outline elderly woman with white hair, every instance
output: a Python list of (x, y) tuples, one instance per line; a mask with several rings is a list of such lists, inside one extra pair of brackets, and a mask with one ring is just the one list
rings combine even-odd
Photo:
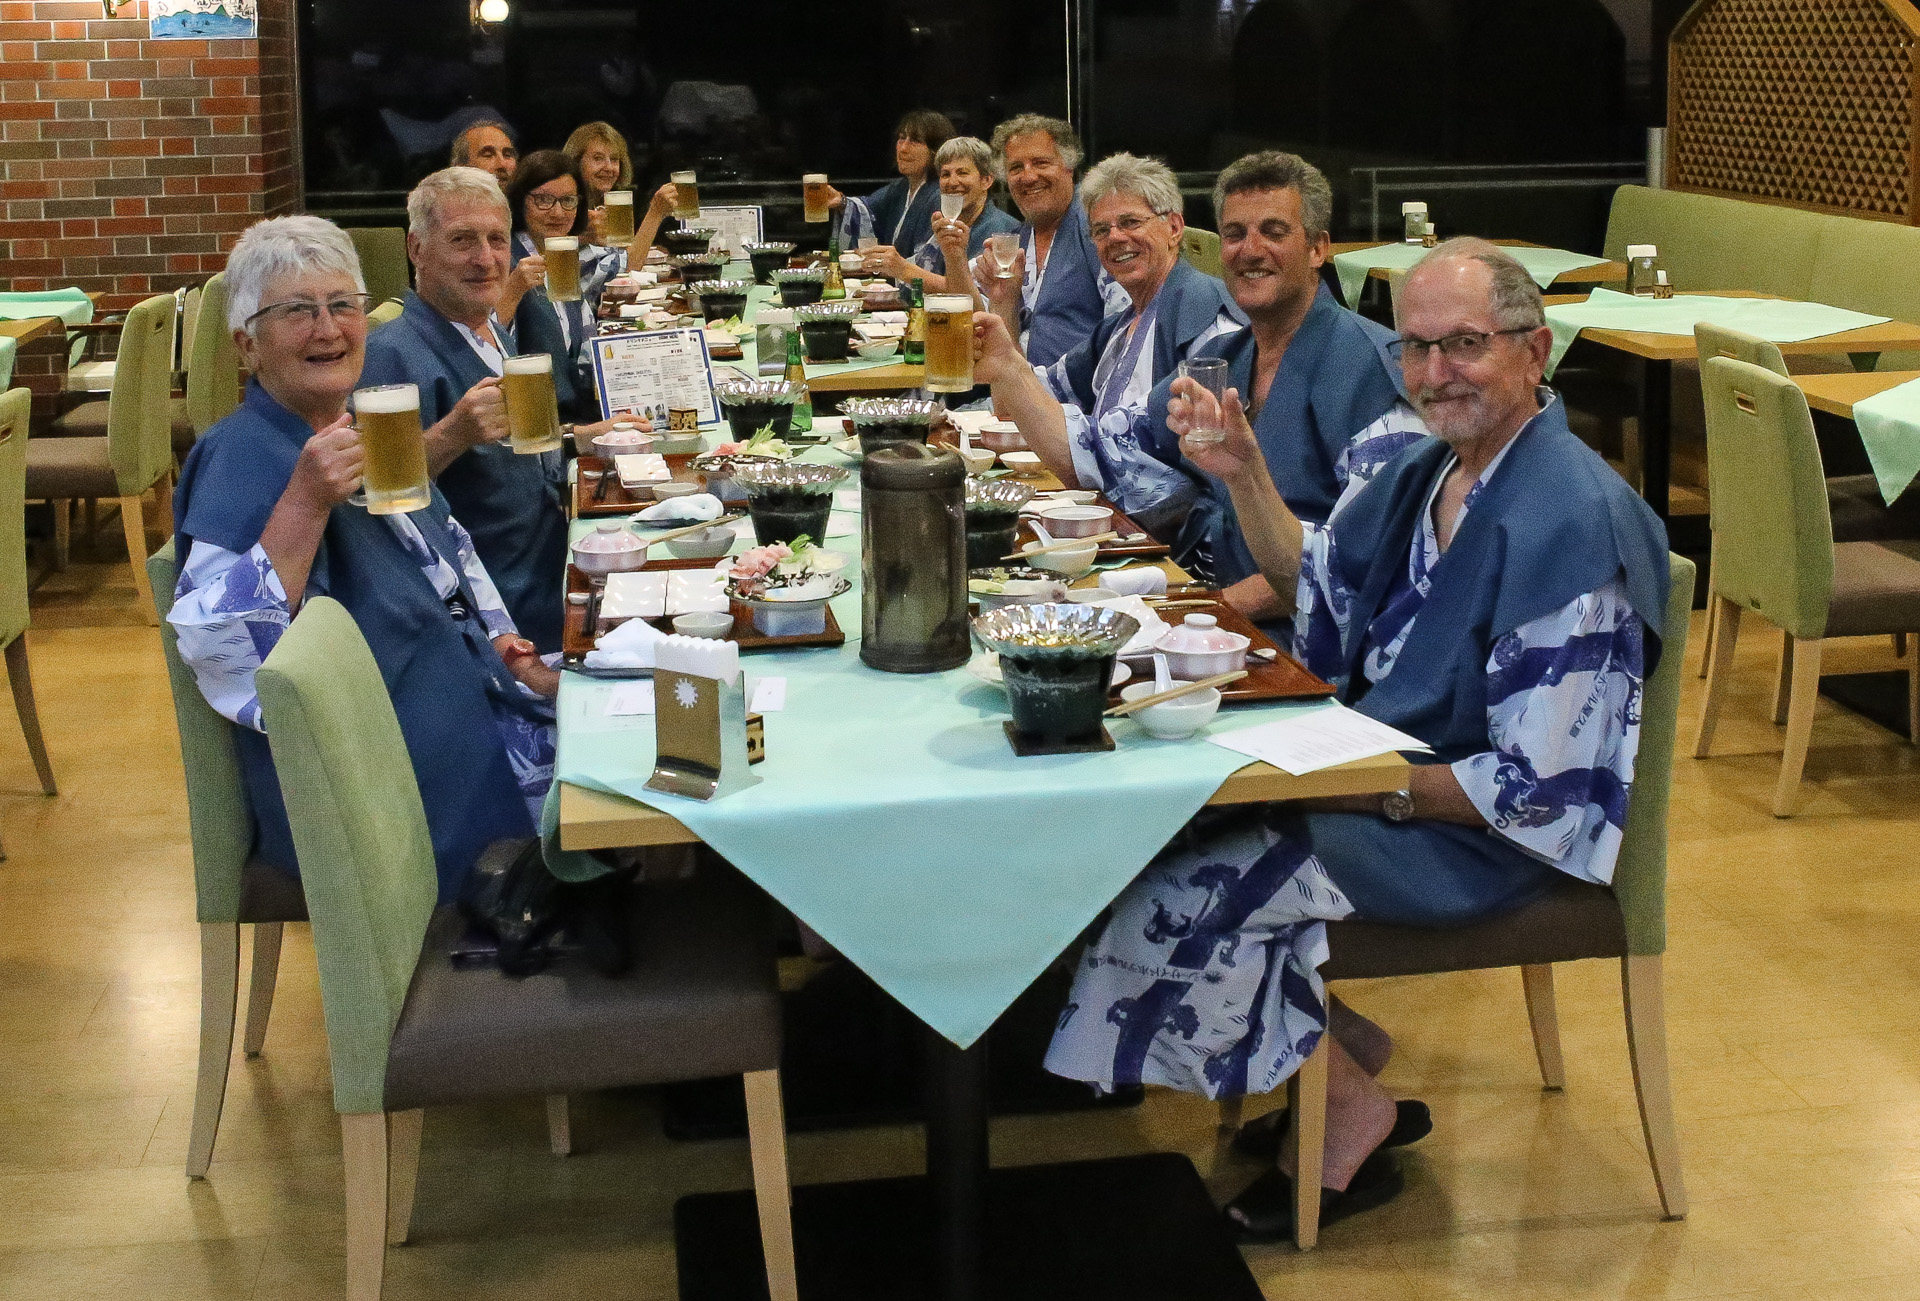
[(926, 293), (974, 293), (974, 284), (968, 263), (985, 249), (987, 239), (994, 234), (1017, 232), (1019, 222), (989, 201), (994, 181), (991, 150), (985, 142), (971, 136), (955, 136), (942, 145), (933, 160), (943, 204), (951, 196), (959, 201), (960, 214), (952, 219), (935, 210), (930, 217), (930, 234), (909, 260), (887, 245), (866, 250), (863, 256), (866, 271), (902, 280), (921, 280)]
[(558, 678), (519, 634), (469, 536), (438, 491), (414, 513), (376, 516), (349, 500), (360, 486), (366, 457), (347, 407), (362, 374), (369, 302), (353, 247), (343, 231), (319, 217), (295, 216), (259, 222), (242, 236), (228, 260), (229, 324), (251, 377), (241, 408), (212, 427), (187, 457), (176, 494), (178, 585), (168, 620), (178, 635), (180, 652), (210, 705), (235, 724), (239, 757), (256, 828), (255, 854), (277, 868), (297, 873), (294, 850), (255, 691), (255, 673), (306, 598), (323, 594), (340, 601), (354, 617), (382, 670), (419, 783), (444, 899), (455, 897), (482, 849), (493, 840), (530, 836), (554, 771), (552, 698)]
[(1092, 167), (1080, 186), (1080, 200), (1089, 216), (1089, 234), (1103, 270), (1127, 292), (1129, 309), (1102, 319), (1089, 338), (1048, 366), (1018, 367), (993, 385), (996, 406), (1027, 431), (1031, 446), (1066, 484), (1097, 489), (1148, 530), (1170, 538), (1197, 495), (1192, 480), (1141, 448), (1134, 421), (1145, 411), (1154, 386), (1214, 340), (1244, 327), (1245, 320), (1220, 281), (1181, 259), (1182, 197), (1174, 173), (1159, 160), (1119, 153)]

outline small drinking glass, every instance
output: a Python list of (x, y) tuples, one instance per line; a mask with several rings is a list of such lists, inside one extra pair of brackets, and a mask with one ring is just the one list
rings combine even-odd
[(1195, 382), (1213, 398), (1210, 412), (1203, 403), (1189, 402), (1190, 420), (1186, 437), (1203, 444), (1219, 443), (1224, 440), (1223, 408), (1224, 396), (1228, 386), (1229, 364), (1224, 358), (1193, 358), (1181, 363), (1180, 373)]
[(992, 256), (997, 268), (995, 278), (1004, 280), (1012, 278), (1012, 266), (1020, 247), (1020, 239), (1017, 233), (1002, 232), (989, 236), (986, 242), (988, 250)]
[(957, 220), (961, 215), (965, 206), (966, 196), (962, 194), (953, 194), (942, 192), (940, 198), (941, 214), (949, 220)]

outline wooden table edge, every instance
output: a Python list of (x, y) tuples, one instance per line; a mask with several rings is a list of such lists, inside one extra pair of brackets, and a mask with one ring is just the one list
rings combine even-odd
[[(699, 837), (672, 815), (628, 798), (561, 782), (559, 828), (562, 849), (583, 850), (698, 843)], [(1405, 788), (1410, 764), (1395, 753), (1362, 760), (1298, 777), (1257, 761), (1231, 774), (1207, 802), (1213, 806), (1384, 792)]]
[[(1920, 350), (1920, 326), (1894, 319), (1854, 329), (1776, 345), (1785, 355), (1898, 352)], [(1693, 336), (1607, 329), (1583, 326), (1576, 338), (1601, 344), (1631, 355), (1654, 361), (1691, 360), (1698, 354)], [(1677, 290), (1679, 296), (1705, 296), (1783, 300), (1779, 296), (1755, 290)], [(1544, 294), (1543, 305), (1550, 307), (1586, 302), (1588, 296), (1579, 294)]]
[(1920, 371), (1891, 371), (1887, 372), (1841, 372), (1790, 376), (1806, 395), (1810, 406), (1814, 409), (1846, 419), (1852, 419), (1854, 404), (1906, 383), (1920, 379)]

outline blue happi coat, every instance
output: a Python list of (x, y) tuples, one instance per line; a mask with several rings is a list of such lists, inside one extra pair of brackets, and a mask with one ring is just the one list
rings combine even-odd
[[(591, 383), (589, 342), (595, 329), (592, 306), (585, 297), (570, 303), (554, 304), (542, 285), (522, 295), (512, 323), (518, 353), (546, 352), (553, 357), (556, 404), (563, 420), (590, 424), (601, 419)], [(523, 231), (510, 242), (511, 266), (516, 266), (531, 250), (531, 238)], [(561, 328), (561, 316), (565, 315), (567, 330)]]
[[(560, 454), (522, 456), (501, 443), (472, 448), (455, 459), (439, 476), (436, 484), (472, 538), (478, 555), (493, 578), (519, 630), (545, 654), (560, 650), (567, 546)], [(493, 372), (445, 317), (410, 291), (400, 318), (368, 336), (362, 386), (409, 382), (420, 386), (421, 423), (428, 428), (446, 416), (469, 389)]]
[[(1100, 283), (1104, 274), (1089, 233), (1087, 214), (1076, 196), (1061, 220), (1051, 242), (1040, 287), (1030, 304), (1023, 300), (1020, 316), (1021, 331), (1026, 335), (1026, 356), (1032, 365), (1048, 366), (1089, 337), (1110, 308)], [(1034, 274), (1034, 232), (1030, 223), (1021, 223), (1019, 230), (1029, 275)]]

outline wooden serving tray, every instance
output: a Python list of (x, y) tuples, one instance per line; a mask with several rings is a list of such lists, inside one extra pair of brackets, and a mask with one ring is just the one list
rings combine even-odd
[[(1100, 543), (1096, 555), (1096, 561), (1150, 559), (1166, 556), (1170, 551), (1169, 545), (1155, 540), (1149, 535), (1143, 542), (1129, 543), (1116, 539)], [(1109, 529), (1125, 537), (1143, 530), (1103, 496), (1097, 496), (1093, 504), (1111, 509), (1114, 513)], [(1038, 541), (1038, 535), (1033, 531), (1031, 513), (1022, 513), (1013, 550), (1019, 550), (1025, 543)]]
[[(1176, 600), (1214, 600), (1217, 605), (1184, 607), (1170, 610), (1161, 617), (1176, 625), (1186, 613), (1214, 614), (1221, 628), (1250, 638), (1249, 652), (1267, 649), (1279, 651), (1273, 663), (1257, 666), (1250, 660), (1247, 677), (1222, 688), (1222, 704), (1258, 703), (1326, 698), (1337, 692), (1334, 686), (1317, 677), (1289, 653), (1279, 648), (1247, 617), (1224, 602), (1219, 591), (1183, 592)], [(1147, 677), (1151, 678), (1150, 659), (1129, 661), (1130, 665), (1148, 664)], [(1117, 689), (1111, 693), (1116, 701), (1120, 697)]]
[[(738, 643), (742, 653), (820, 647), (836, 647), (844, 644), (847, 638), (837, 623), (831, 604), (825, 608), (826, 624), (822, 633), (776, 637), (761, 634), (753, 627), (751, 607), (735, 600), (731, 606), (735, 626), (727, 639)], [(577, 661), (594, 648), (595, 637), (625, 620), (597, 620), (598, 627), (590, 632), (585, 625), (586, 606), (568, 602), (564, 619), (562, 653), (567, 661)], [(651, 558), (643, 568), (647, 570), (712, 568), (714, 560), (687, 560), (669, 557), (656, 561)], [(590, 579), (575, 566), (569, 564), (567, 571), (567, 591), (571, 593), (591, 590)], [(664, 632), (671, 632), (671, 616), (649, 621)]]
[[(584, 455), (577, 458), (579, 470), (573, 489), (573, 514), (577, 519), (629, 515), (657, 502), (652, 496), (637, 498), (631, 495), (619, 481), (610, 460), (596, 455)], [(675, 481), (695, 482), (705, 492), (707, 475), (691, 468), (690, 463), (697, 453), (667, 454), (665, 458)], [(594, 501), (594, 489), (583, 472), (589, 469), (598, 469), (615, 476), (602, 499)], [(722, 501), (729, 508), (744, 508), (745, 498), (741, 497)]]

